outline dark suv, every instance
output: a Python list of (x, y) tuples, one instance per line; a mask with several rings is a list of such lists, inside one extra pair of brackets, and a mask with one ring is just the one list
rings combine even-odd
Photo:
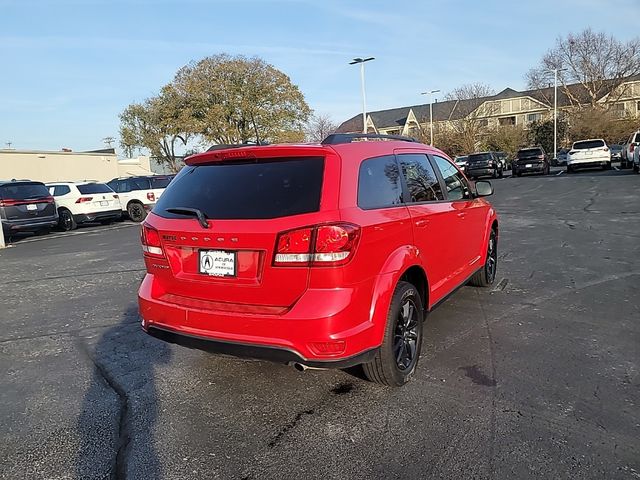
[(512, 174), (519, 177), (524, 173), (540, 173), (544, 175), (548, 174), (550, 171), (550, 165), (549, 160), (543, 148), (541, 147), (530, 147), (528, 148), (520, 149), (517, 153), (512, 165)]
[(4, 234), (9, 237), (16, 233), (25, 232), (40, 233), (48, 231), (58, 224), (58, 215), (53, 198), (43, 183), (26, 180), (12, 181), (0, 181), (0, 218)]
[(465, 171), (468, 176), (474, 179), (483, 176), (491, 176), (494, 178), (503, 178), (503, 164), (497, 153), (498, 152), (481, 152), (468, 155), (467, 163), (465, 167)]

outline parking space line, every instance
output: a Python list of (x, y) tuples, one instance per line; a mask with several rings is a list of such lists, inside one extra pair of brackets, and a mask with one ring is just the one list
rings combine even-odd
[(134, 223), (126, 223), (119, 226), (108, 228), (95, 229), (82, 231), (68, 232), (64, 232), (56, 234), (27, 239), (16, 242), (11, 244), (12, 246), (16, 246), (24, 244), (36, 242), (40, 241), (51, 240), (59, 238), (75, 236), (80, 235), (85, 235), (93, 233), (99, 233), (107, 231), (112, 231), (139, 225), (140, 224)]

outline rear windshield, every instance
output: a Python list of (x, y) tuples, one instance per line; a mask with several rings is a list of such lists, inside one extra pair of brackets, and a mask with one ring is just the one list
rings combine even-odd
[(455, 158), (455, 162), (458, 163), (466, 162), (468, 158), (467, 156), (460, 156)]
[(43, 183), (18, 183), (14, 184), (6, 184), (0, 187), (0, 198), (7, 200), (11, 199), (16, 200), (23, 200), (41, 198), (51, 196), (48, 190)]
[(605, 146), (605, 144), (603, 140), (589, 140), (585, 141), (575, 142), (573, 145), (573, 149), (579, 150), (581, 149), (600, 148)]
[(172, 177), (151, 177), (151, 188), (154, 189), (160, 189), (165, 188), (168, 186), (172, 179)]
[(110, 193), (114, 191), (105, 184), (99, 183), (93, 183), (91, 184), (77, 185), (78, 190), (82, 194), (93, 194)]
[(288, 157), (248, 162), (218, 163), (187, 167), (165, 191), (154, 208), (154, 213), (167, 218), (184, 218), (184, 215), (167, 212), (166, 209), (181, 207), (196, 208), (203, 212), (206, 217), (212, 219), (266, 219), (314, 212), (319, 210), (324, 167), (324, 157)]
[(542, 150), (539, 148), (531, 148), (527, 149), (522, 149), (517, 152), (517, 156), (520, 157), (524, 157), (538, 155), (542, 155)]
[(481, 154), (472, 154), (468, 156), (468, 162), (473, 163), (471, 162), (484, 161), (488, 161), (492, 159), (492, 157), (490, 153), (483, 153)]

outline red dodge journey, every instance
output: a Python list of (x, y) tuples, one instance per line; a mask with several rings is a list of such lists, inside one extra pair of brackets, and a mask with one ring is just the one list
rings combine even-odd
[(238, 145), (214, 146), (207, 152), (191, 156), (142, 225), (141, 240), (147, 272), (138, 292), (143, 327), (149, 334), (169, 342), (213, 352), (287, 363), (298, 367), (341, 368), (361, 364), (369, 380), (394, 387), (404, 384), (415, 370), (420, 355), (425, 315), (461, 285), (488, 286), (495, 281), (497, 262), (498, 221), (494, 209), (483, 197), (493, 192), (490, 182), (470, 183), (450, 159), (440, 151), (407, 138), (378, 135), (335, 134), (316, 145)]

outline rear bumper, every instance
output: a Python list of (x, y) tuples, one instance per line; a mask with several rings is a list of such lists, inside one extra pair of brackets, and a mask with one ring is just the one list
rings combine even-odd
[(94, 212), (83, 214), (78, 214), (74, 215), (74, 220), (78, 223), (90, 222), (111, 219), (117, 219), (121, 218), (122, 214), (121, 208), (114, 210), (110, 210), (106, 211)]
[(496, 170), (492, 167), (470, 168), (466, 167), (466, 174), (469, 176), (475, 177), (484, 176), (488, 176), (493, 175)]
[[(295, 362), (310, 366), (329, 368), (340, 368), (369, 361), (375, 354), (375, 349), (380, 346), (382, 329), (370, 320), (373, 280), (351, 288), (323, 289), (308, 289), (290, 309), (276, 314), (259, 314), (212, 310), (196, 304), (185, 306), (166, 300), (176, 296), (163, 294), (162, 287), (153, 274), (147, 274), (140, 287), (138, 297), (143, 329), (152, 335), (167, 341), (194, 348), (243, 357), (259, 358), (284, 363)], [(319, 351), (318, 344), (344, 345), (336, 353)]]
[(35, 232), (40, 230), (54, 228), (58, 223), (58, 217), (48, 217), (44, 219), (35, 220), (31, 219), (27, 221), (14, 221), (2, 220), (2, 228), (5, 233), (32, 232)]
[(600, 167), (608, 165), (611, 161), (611, 156), (602, 156), (598, 157), (593, 157), (582, 159), (567, 159), (567, 165), (573, 167), (585, 168), (592, 167)]
[(512, 169), (518, 172), (524, 173), (543, 172), (545, 169), (545, 164), (542, 162), (522, 162), (524, 163), (513, 164)]

